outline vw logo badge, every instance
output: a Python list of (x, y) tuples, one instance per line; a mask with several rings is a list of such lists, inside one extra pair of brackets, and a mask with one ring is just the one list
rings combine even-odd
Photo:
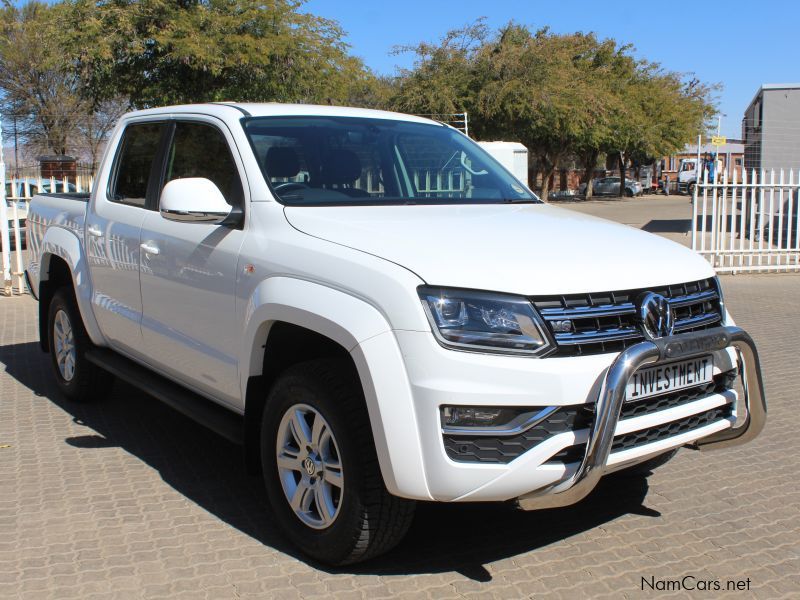
[(309, 476), (313, 476), (316, 470), (314, 462), (310, 457), (306, 457), (303, 462), (303, 466), (306, 472)]
[(648, 339), (653, 339), (668, 336), (673, 334), (674, 326), (674, 316), (669, 304), (668, 299), (658, 293), (648, 292), (639, 297), (637, 301), (638, 307), (638, 319), (641, 325), (643, 332)]

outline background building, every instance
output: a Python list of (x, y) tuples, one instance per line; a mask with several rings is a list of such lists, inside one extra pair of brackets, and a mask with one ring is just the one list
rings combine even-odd
[(765, 84), (760, 87), (744, 114), (742, 129), (745, 142), (745, 166), (749, 169), (800, 169), (800, 83), (792, 84)]

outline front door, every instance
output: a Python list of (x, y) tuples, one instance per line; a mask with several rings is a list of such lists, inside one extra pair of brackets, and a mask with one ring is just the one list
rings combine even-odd
[[(142, 226), (141, 287), (143, 310), (142, 331), (149, 358), (169, 375), (210, 396), (238, 406), (241, 399), (236, 355), (239, 330), (235, 317), (235, 289), (239, 252), (243, 239), (243, 230), (223, 225), (167, 220), (155, 211), (148, 214)], [(244, 190), (231, 139), (222, 126), (208, 121), (176, 121), (166, 155), (163, 184), (175, 179), (191, 177), (204, 177), (214, 182), (232, 206), (242, 206)]]

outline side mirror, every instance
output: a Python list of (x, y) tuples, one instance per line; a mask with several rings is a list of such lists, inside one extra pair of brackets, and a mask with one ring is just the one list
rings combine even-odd
[(164, 219), (182, 222), (196, 222), (212, 224), (220, 224), (228, 218), (232, 211), (233, 207), (227, 203), (219, 188), (211, 180), (204, 178), (184, 178), (170, 181), (165, 186), (161, 194), (160, 203), (160, 213)]

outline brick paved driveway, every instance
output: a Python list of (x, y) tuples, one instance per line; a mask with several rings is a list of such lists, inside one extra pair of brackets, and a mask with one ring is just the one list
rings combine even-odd
[[(766, 432), (753, 445), (716, 453), (683, 452), (648, 479), (608, 480), (585, 502), (575, 507), (536, 513), (521, 513), (507, 506), (421, 506), (409, 536), (394, 553), (365, 565), (334, 571), (306, 562), (277, 533), (258, 480), (247, 475), (234, 447), (125, 384), (118, 383), (105, 403), (78, 406), (61, 400), (50, 377), (48, 360), (36, 343), (36, 304), (28, 297), (0, 298), (0, 598), (255, 598), (506, 597), (659, 597), (667, 594), (641, 590), (641, 577), (678, 578), (687, 575), (710, 580), (750, 579), (751, 593), (739, 592), (738, 597), (797, 597), (800, 592), (800, 417), (797, 379), (800, 275), (725, 277), (728, 305), (741, 324), (752, 331), (762, 351), (770, 411)], [(715, 597), (720, 594), (695, 592), (690, 597)]]

